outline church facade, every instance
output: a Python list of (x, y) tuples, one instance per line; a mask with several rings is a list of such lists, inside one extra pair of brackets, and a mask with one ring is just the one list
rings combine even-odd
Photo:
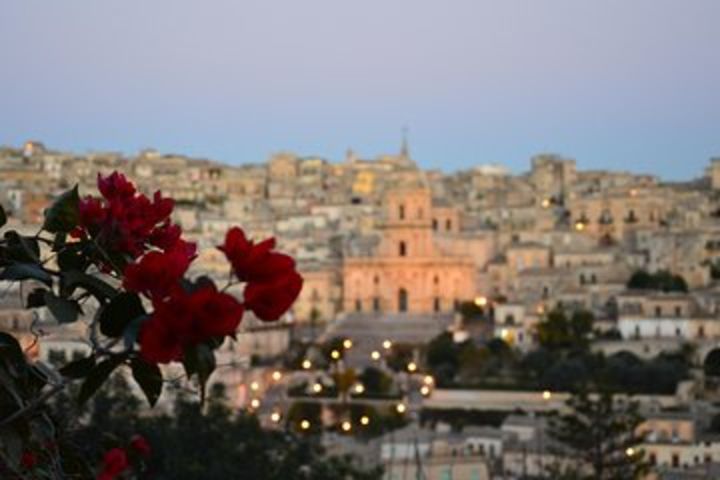
[[(444, 247), (459, 230), (459, 216), (453, 207), (433, 207), (431, 189), (421, 181), (411, 185), (403, 185), (389, 190), (384, 199), (384, 213), (380, 231), (380, 241), (367, 256), (347, 256), (343, 263), (343, 306), (345, 312), (430, 314), (452, 312), (460, 302), (474, 298), (476, 294), (476, 264), (470, 256), (458, 255)], [(436, 241), (442, 236), (443, 242)]]

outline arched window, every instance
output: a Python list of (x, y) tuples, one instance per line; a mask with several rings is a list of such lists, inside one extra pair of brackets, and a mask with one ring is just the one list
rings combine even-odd
[(445, 223), (446, 229), (446, 231), (450, 231), (452, 228), (452, 221), (451, 219), (447, 219)]
[(405, 217), (405, 207), (402, 203), (400, 206), (399, 204), (398, 215), (400, 220), (403, 220)]
[(407, 246), (405, 241), (400, 241), (399, 244), (399, 256), (403, 257), (407, 255)]
[(408, 308), (408, 293), (406, 289), (402, 288), (398, 290), (398, 311), (401, 312), (407, 312)]
[(434, 303), (433, 308), (434, 312), (440, 312), (441, 306), (440, 299), (439, 297), (435, 297), (434, 299)]
[(374, 297), (373, 300), (373, 311), (375, 312), (379, 312), (380, 310), (380, 301), (379, 297)]
[(380, 284), (379, 283), (379, 278), (376, 274), (373, 279), (373, 283), (376, 285)]
[(433, 230), (437, 231), (438, 229), (438, 220), (434, 218), (432, 221), (432, 226)]
[(362, 310), (362, 303), (360, 299), (356, 299), (355, 302), (355, 308), (356, 312), (361, 312)]

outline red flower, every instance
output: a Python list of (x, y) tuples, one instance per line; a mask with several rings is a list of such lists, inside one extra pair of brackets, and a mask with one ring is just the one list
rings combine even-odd
[(240, 280), (245, 282), (268, 281), (286, 273), (294, 270), (295, 264), (294, 260), (289, 256), (271, 251), (275, 246), (275, 238), (269, 238), (257, 244), (247, 239), (242, 229), (234, 227), (227, 232), (224, 245), (218, 247), (226, 256), (231, 263), (235, 273)]
[(245, 306), (255, 314), (260, 319), (266, 321), (273, 321), (278, 319), (282, 314), (286, 312), (297, 298), (302, 288), (303, 280), (301, 276), (294, 270), (269, 282), (252, 282), (247, 285), (245, 289), (244, 296)]
[(106, 452), (103, 458), (103, 469), (97, 477), (97, 480), (112, 480), (125, 470), (127, 469), (129, 465), (126, 451), (124, 449), (116, 447)]
[(150, 445), (148, 441), (144, 437), (140, 435), (134, 435), (131, 439), (130, 443), (130, 447), (140, 454), (141, 456), (146, 457), (150, 456), (152, 450)]
[(114, 172), (105, 178), (98, 174), (98, 188), (102, 195), (102, 200), (88, 197), (80, 201), (79, 227), (72, 232), (74, 237), (83, 238), (92, 237), (104, 251), (110, 254), (119, 254), (135, 258), (154, 247), (167, 251), (181, 245), (189, 251), (193, 246), (182, 240), (180, 227), (171, 223), (169, 218), (174, 207), (174, 201), (169, 198), (164, 198), (160, 192), (156, 192), (151, 199), (137, 191), (134, 185), (118, 172)]
[(97, 183), (98, 189), (105, 198), (109, 200), (124, 200), (132, 198), (136, 192), (135, 186), (122, 174), (116, 171), (104, 178), (98, 173)]
[(179, 287), (179, 282), (189, 268), (192, 259), (184, 250), (174, 249), (164, 253), (153, 251), (146, 254), (137, 262), (125, 267), (123, 285), (126, 290), (141, 293), (152, 299), (162, 299), (171, 293), (173, 289)]
[(20, 463), (24, 469), (32, 469), (37, 464), (38, 460), (36, 454), (30, 451), (24, 451), (21, 457)]
[(155, 302), (155, 310), (150, 319), (143, 323), (139, 336), (140, 352), (145, 360), (155, 363), (165, 363), (181, 360), (185, 349), (213, 338), (234, 334), (242, 319), (244, 311), (243, 305), (230, 295), (217, 291), (214, 285), (206, 285), (190, 293), (179, 289), (162, 302)]

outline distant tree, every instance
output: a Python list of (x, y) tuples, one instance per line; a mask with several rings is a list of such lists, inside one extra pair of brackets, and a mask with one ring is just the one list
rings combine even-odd
[(393, 384), (392, 378), (379, 369), (374, 367), (367, 367), (362, 371), (358, 377), (358, 379), (364, 386), (366, 395), (385, 396), (389, 394), (392, 388)]
[(666, 270), (660, 270), (652, 274), (644, 270), (638, 270), (632, 275), (627, 284), (627, 288), (635, 290), (654, 290), (666, 292), (688, 292), (688, 287), (686, 281), (681, 275), (673, 274)]
[(473, 301), (465, 301), (460, 303), (459, 307), (459, 311), (464, 321), (472, 321), (482, 319), (485, 313), (485, 309), (483, 307), (479, 306)]
[(583, 349), (587, 347), (592, 329), (593, 317), (592, 313), (585, 311), (575, 311), (569, 319), (564, 310), (556, 309), (549, 313), (545, 319), (538, 324), (537, 328), (539, 341), (540, 345), (550, 350), (578, 348)]
[(562, 446), (560, 454), (572, 460), (570, 468), (560, 470), (570, 470), (569, 476), (556, 475), (551, 478), (571, 478), (601, 480), (630, 479), (641, 478), (647, 471), (648, 465), (644, 458), (644, 452), (638, 448), (643, 439), (636, 432), (643, 419), (638, 412), (638, 404), (632, 401), (620, 403), (611, 391), (603, 391), (597, 394), (590, 394), (584, 389), (570, 397), (566, 403), (570, 412), (552, 417), (549, 424), (548, 435)]

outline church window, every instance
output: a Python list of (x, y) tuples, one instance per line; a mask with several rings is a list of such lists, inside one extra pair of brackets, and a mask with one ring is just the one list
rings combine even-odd
[(407, 312), (408, 310), (408, 293), (406, 289), (402, 288), (398, 291), (398, 311), (401, 312)]
[(405, 241), (400, 241), (399, 244), (399, 256), (403, 257), (407, 255), (407, 246)]
[(398, 215), (400, 220), (404, 220), (405, 216), (405, 206), (401, 204), (399, 207), (398, 211)]

